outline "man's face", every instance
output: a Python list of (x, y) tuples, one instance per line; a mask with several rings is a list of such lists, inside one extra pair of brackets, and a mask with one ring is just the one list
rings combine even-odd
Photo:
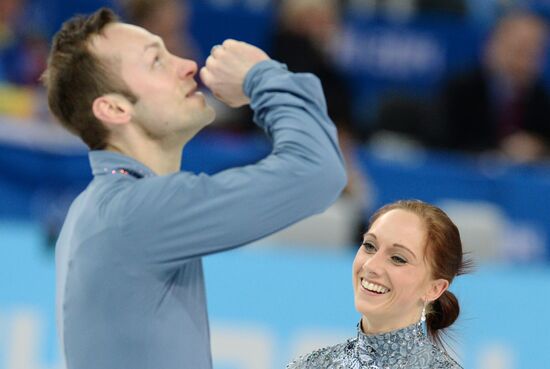
[(518, 87), (529, 86), (533, 81), (537, 79), (542, 72), (543, 63), (546, 41), (546, 30), (543, 25), (537, 21), (530, 18), (521, 18), (511, 20), (504, 24), (493, 40), (493, 50), (496, 65), (499, 71), (504, 74)]
[(133, 107), (132, 122), (138, 126), (148, 137), (159, 140), (172, 137), (191, 137), (202, 128), (213, 120), (215, 116), (214, 110), (206, 102), (202, 94), (196, 91), (197, 85), (194, 79), (198, 67), (194, 61), (183, 59), (169, 53), (166, 49), (163, 40), (140, 27), (122, 23), (113, 23), (106, 26), (103, 35), (95, 37), (92, 41), (92, 50), (107, 62), (113, 72), (119, 74), (122, 79), (139, 100)]

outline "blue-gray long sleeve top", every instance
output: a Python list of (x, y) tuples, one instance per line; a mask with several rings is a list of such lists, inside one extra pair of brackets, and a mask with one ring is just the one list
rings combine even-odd
[(316, 77), (308, 74), (292, 74), (276, 61), (265, 61), (255, 65), (245, 78), (244, 91), (250, 98), (255, 121), (273, 141), (273, 149), (270, 155), (253, 165), (227, 170), (211, 176), (184, 172), (158, 177), (148, 168), (134, 159), (109, 151), (91, 151), (90, 158), (94, 178), (84, 192), (79, 195), (70, 208), (56, 247), (57, 291), (57, 318), (63, 356), (68, 369), (211, 369), (212, 365), (204, 282), (201, 257), (233, 248), (258, 239), (326, 208), (337, 198), (345, 183), (345, 174), (335, 128), (328, 117), (320, 83)]

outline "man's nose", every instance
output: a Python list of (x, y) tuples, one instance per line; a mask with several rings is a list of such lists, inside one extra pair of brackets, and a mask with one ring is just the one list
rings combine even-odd
[(198, 68), (197, 63), (191, 60), (187, 59), (180, 59), (178, 64), (178, 68), (177, 72), (178, 74), (178, 78), (183, 79), (185, 79), (194, 76), (197, 72)]

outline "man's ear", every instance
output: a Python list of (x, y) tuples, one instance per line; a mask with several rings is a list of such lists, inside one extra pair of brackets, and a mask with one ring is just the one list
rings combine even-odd
[(450, 282), (445, 279), (439, 279), (432, 281), (428, 290), (425, 297), (425, 301), (429, 302), (437, 300), (445, 290), (447, 290), (449, 283)]
[(94, 116), (105, 124), (112, 124), (116, 125), (129, 123), (133, 113), (133, 105), (123, 96), (119, 94), (111, 93), (96, 98), (93, 103), (92, 108)]

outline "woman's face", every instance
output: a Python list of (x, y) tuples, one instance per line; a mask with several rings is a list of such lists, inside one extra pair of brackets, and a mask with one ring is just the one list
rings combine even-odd
[(448, 282), (442, 279), (434, 280), (425, 257), (426, 233), (424, 222), (415, 213), (395, 208), (379, 217), (364, 236), (363, 244), (358, 251), (353, 264), (353, 283), (356, 309), (362, 314), (363, 330), (368, 333), (378, 333), (405, 327), (418, 321), (425, 301), (429, 302), (438, 298), (448, 286)]

